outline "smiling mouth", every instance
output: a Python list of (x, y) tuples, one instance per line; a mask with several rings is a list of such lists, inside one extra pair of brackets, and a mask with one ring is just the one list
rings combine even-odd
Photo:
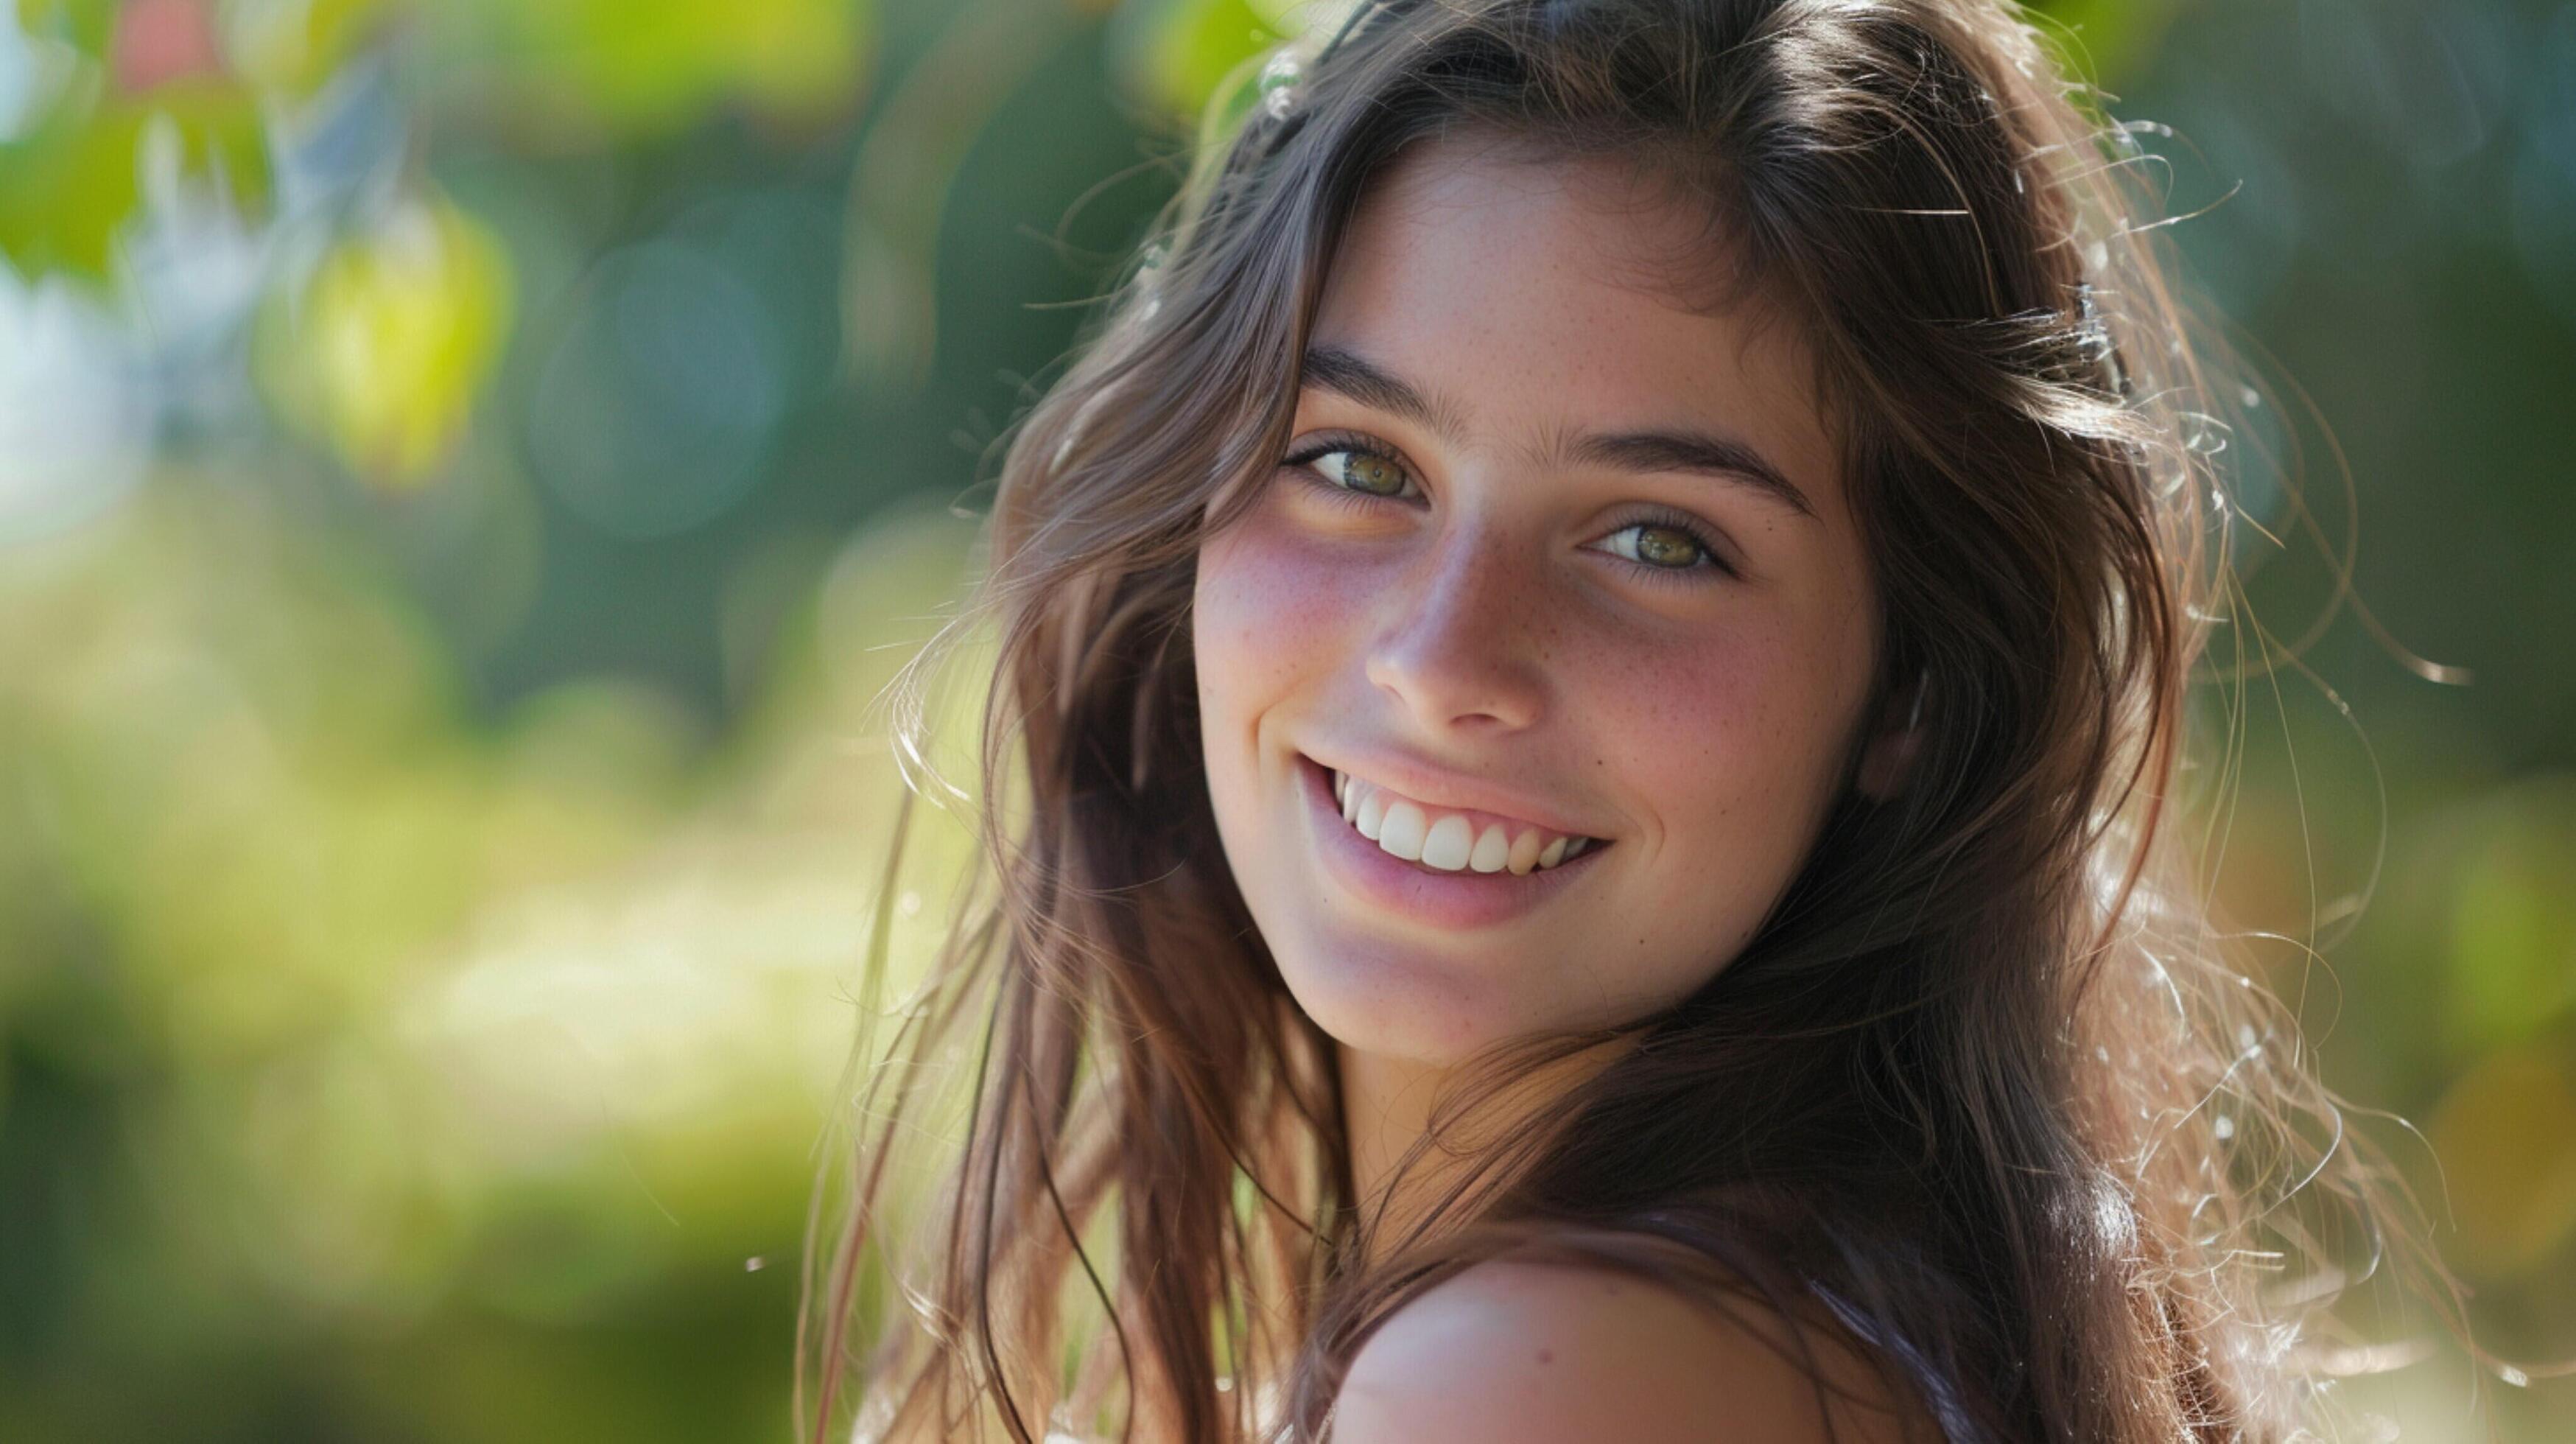
[(1420, 802), (1372, 781), (1332, 768), (1326, 770), (1345, 823), (1386, 854), (1434, 871), (1524, 875), (1549, 870), (1575, 858), (1611, 845), (1602, 839), (1556, 832), (1529, 822)]

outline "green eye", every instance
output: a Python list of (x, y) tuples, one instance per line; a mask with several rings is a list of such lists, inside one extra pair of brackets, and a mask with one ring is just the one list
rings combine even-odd
[(1628, 539), (1623, 546), (1614, 544), (1613, 550), (1629, 559), (1658, 567), (1681, 569), (1696, 565), (1702, 557), (1708, 554), (1707, 549), (1691, 534), (1677, 527), (1642, 523), (1621, 529), (1614, 537)]
[(1313, 459), (1323, 464), (1321, 470), (1336, 485), (1366, 494), (1391, 498), (1402, 494), (1408, 478), (1391, 458), (1369, 452), (1345, 448), (1323, 453)]

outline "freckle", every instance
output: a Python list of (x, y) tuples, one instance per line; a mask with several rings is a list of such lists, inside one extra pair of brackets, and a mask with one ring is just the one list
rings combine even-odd
[(1543, 1348), (1538, 1351), (1537, 1360), (1542, 1365), (1552, 1363), (1555, 1357), (1552, 1349)]

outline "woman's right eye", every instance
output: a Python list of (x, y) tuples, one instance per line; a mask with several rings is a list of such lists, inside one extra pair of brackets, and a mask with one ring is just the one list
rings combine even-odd
[(1406, 484), (1406, 478), (1399, 465), (1391, 459), (1377, 454), (1353, 449), (1324, 453), (1318, 460), (1326, 463), (1322, 473), (1338, 485), (1372, 495), (1392, 497), (1401, 494)]
[(1328, 489), (1347, 494), (1386, 499), (1401, 499), (1410, 481), (1400, 461), (1391, 454), (1346, 438), (1336, 438), (1307, 446), (1285, 457), (1282, 464), (1298, 467)]

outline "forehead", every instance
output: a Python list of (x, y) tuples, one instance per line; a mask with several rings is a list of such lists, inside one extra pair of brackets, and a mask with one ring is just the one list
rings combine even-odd
[(1459, 136), (1416, 143), (1381, 172), (1353, 216), (1330, 266), (1315, 329), (1314, 344), (1350, 346), (1449, 401), (1469, 436), (1498, 448), (1537, 444), (1551, 429), (1690, 424), (1744, 436), (1817, 491), (1830, 489), (1836, 458), (1803, 338), (1781, 313), (1754, 301), (1728, 309), (1687, 298), (1726, 263), (1723, 237), (1703, 212), (1611, 160), (1546, 158), (1482, 137)]

